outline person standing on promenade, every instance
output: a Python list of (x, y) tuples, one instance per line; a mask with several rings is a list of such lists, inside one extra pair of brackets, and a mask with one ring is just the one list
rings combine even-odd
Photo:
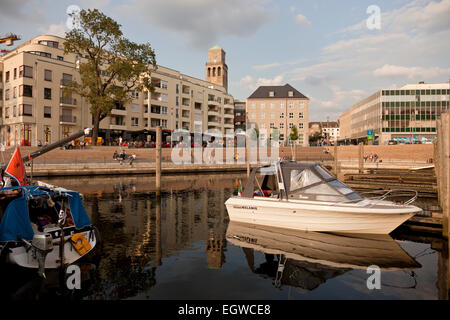
[(135, 155), (134, 151), (130, 157), (129, 163), (131, 166), (136, 158), (136, 153)]

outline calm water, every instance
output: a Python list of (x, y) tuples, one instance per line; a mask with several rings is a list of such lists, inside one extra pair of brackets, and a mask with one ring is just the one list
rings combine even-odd
[[(448, 252), (447, 243), (437, 238), (411, 236), (398, 233), (381, 241), (316, 234), (304, 235), (299, 245), (290, 235), (283, 238), (268, 232), (254, 233), (253, 229), (236, 227), (230, 224), (224, 203), (235, 191), (236, 176), (223, 175), (199, 176), (165, 176), (162, 195), (158, 198), (154, 191), (154, 178), (150, 176), (131, 177), (59, 179), (45, 181), (84, 193), (85, 208), (101, 235), (101, 246), (78, 263), (83, 269), (82, 289), (71, 292), (64, 288), (64, 280), (59, 272), (49, 272), (47, 280), (39, 279), (35, 274), (15, 267), (2, 272), (0, 297), (4, 299), (146, 299), (438, 299), (444, 296), (444, 276), (448, 271), (448, 258), (444, 259), (443, 252)], [(381, 290), (368, 290), (366, 283), (369, 276), (365, 267), (374, 263), (381, 267)], [(280, 262), (284, 262), (284, 268), (281, 272)]]

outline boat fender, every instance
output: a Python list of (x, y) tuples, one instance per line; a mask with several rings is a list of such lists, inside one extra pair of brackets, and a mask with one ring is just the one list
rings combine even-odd
[(78, 253), (82, 256), (88, 252), (92, 248), (90, 244), (87, 239), (86, 239), (82, 233), (76, 233), (71, 237), (71, 241), (73, 246)]

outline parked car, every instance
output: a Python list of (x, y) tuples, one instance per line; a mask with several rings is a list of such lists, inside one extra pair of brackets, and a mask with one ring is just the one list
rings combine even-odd
[(399, 143), (397, 141), (393, 140), (389, 140), (388, 145), (396, 145)]

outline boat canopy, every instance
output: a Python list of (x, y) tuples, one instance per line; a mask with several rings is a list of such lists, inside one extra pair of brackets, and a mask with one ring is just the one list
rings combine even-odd
[[(76, 192), (60, 188), (51, 189), (46, 187), (38, 186), (23, 186), (19, 187), (13, 187), (0, 189), (0, 241), (4, 242), (9, 241), (18, 241), (18, 235), (27, 240), (32, 240), (34, 235), (34, 230), (32, 226), (32, 222), (30, 216), (30, 207), (29, 202), (35, 202), (40, 199), (48, 199), (62, 196), (67, 198), (74, 226), (79, 229), (92, 224), (83, 206), (80, 194)], [(35, 209), (39, 211), (39, 207)]]
[[(251, 173), (242, 196), (250, 198), (256, 195), (261, 196), (279, 197), (284, 195), (279, 191), (284, 191), (287, 199), (306, 199), (324, 201), (337, 201), (335, 202), (362, 200), (361, 196), (353, 190), (341, 182), (320, 164), (309, 164), (293, 162), (281, 162), (268, 166), (254, 168)], [(278, 190), (282, 188), (285, 190)]]

